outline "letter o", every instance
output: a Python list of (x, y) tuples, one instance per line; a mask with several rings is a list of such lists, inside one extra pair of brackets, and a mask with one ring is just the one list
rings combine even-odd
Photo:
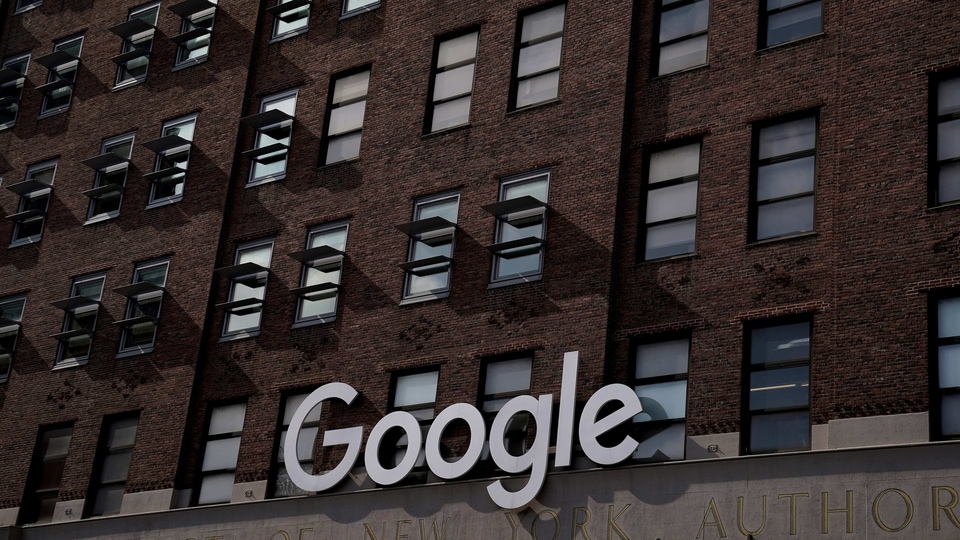
[[(913, 503), (908, 494), (899, 489), (893, 488), (889, 488), (879, 493), (875, 499), (873, 505), (873, 517), (877, 525), (886, 532), (897, 532), (903, 530), (911, 523), (914, 513), (914, 508)], [(889, 493), (895, 493), (901, 497), (905, 504), (906, 510), (906, 515), (903, 522), (898, 527), (892, 528), (883, 522), (880, 516), (880, 506), (882, 498)]]
[[(486, 432), (483, 416), (476, 408), (468, 404), (458, 403), (449, 406), (436, 416), (428, 432), (425, 445), (426, 461), (432, 473), (443, 479), (455, 479), (469, 472), (476, 464), (481, 456)], [(463, 419), (467, 424), (470, 431), (470, 442), (464, 455), (454, 462), (447, 461), (440, 453), (440, 440), (443, 432), (449, 424), (458, 419)]]
[[(411, 472), (416, 463), (422, 443), (423, 436), (417, 419), (411, 414), (405, 411), (395, 411), (383, 417), (374, 427), (368, 438), (365, 453), (365, 463), (369, 477), (379, 485), (391, 485), (399, 482)], [(398, 465), (390, 469), (383, 467), (379, 460), (379, 449), (383, 438), (392, 427), (400, 427), (406, 434), (408, 443), (405, 455)]]

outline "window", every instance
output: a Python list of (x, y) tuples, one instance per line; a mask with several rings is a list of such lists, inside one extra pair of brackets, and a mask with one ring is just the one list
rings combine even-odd
[(54, 368), (81, 365), (87, 362), (92, 346), (92, 340), (96, 325), (105, 278), (101, 275), (74, 279), (69, 297), (51, 304), (65, 312), (62, 332), (51, 336), (60, 343)]
[[(494, 418), (503, 406), (514, 397), (530, 393), (532, 369), (532, 357), (522, 357), (518, 358), (488, 361), (483, 367), (482, 379), (482, 400), (480, 408), (486, 418), (488, 432)], [(529, 414), (517, 414), (510, 420), (505, 433), (505, 447), (514, 456), (522, 455), (526, 450), (527, 427), (530, 419)], [(485, 442), (482, 456), (484, 460), (489, 459), (489, 445)]]
[(182, 19), (180, 34), (170, 38), (177, 46), (176, 66), (192, 65), (204, 61), (208, 56), (211, 37), (218, 0), (187, 0), (169, 8)]
[(120, 86), (138, 83), (146, 79), (147, 73), (154, 37), (159, 9), (158, 3), (131, 10), (127, 21), (108, 29), (123, 40), (121, 53), (111, 59), (118, 67), (115, 86)]
[(25, 297), (0, 299), (0, 383), (6, 382), (9, 378), (11, 372), (13, 356), (17, 343), (25, 302)]
[(696, 142), (649, 153), (646, 165), (645, 203), (644, 260), (651, 260), (694, 252), (696, 231), (697, 201), (699, 178), (701, 142)]
[(82, 46), (83, 36), (61, 40), (55, 43), (53, 53), (39, 57), (35, 61), (49, 70), (46, 83), (35, 88), (44, 95), (41, 107), (41, 117), (59, 113), (68, 110), (73, 96)]
[[(276, 446), (277, 450), (274, 454), (273, 467), (274, 477), (271, 497), (280, 498), (308, 494), (291, 481), (284, 460), (284, 444), (289, 425), (297, 409), (309, 394), (307, 393), (286, 396), (283, 402)], [(297, 455), (300, 467), (309, 474), (313, 474), (315, 455), (315, 445), (320, 423), (321, 406), (316, 406), (305, 418), (298, 439)]]
[(252, 163), (248, 185), (281, 179), (285, 177), (289, 146), (290, 148), (297, 95), (297, 89), (264, 97), (261, 101), (259, 114), (242, 118), (242, 122), (252, 127), (257, 131), (254, 148), (242, 153), (251, 159)]
[(709, 22), (709, 0), (661, 0), (659, 4), (659, 24), (656, 75), (663, 75), (705, 64), (707, 60), (708, 30)]
[(27, 485), (17, 524), (48, 523), (52, 521), (58, 497), (72, 434), (73, 425), (46, 426), (40, 429), (28, 477)]
[(278, 0), (277, 4), (266, 10), (274, 17), (274, 21), (272, 35), (272, 39), (277, 40), (304, 33), (308, 30), (311, 0)]
[(300, 286), (293, 291), (298, 297), (296, 317), (296, 325), (329, 322), (335, 319), (341, 282), (348, 226), (344, 221), (319, 227), (310, 231), (307, 241), (307, 249), (289, 255), (301, 263), (302, 267)]
[(345, 16), (372, 10), (380, 6), (380, 0), (344, 0), (343, 2), (342, 15)]
[[(394, 376), (390, 408), (391, 412), (400, 410), (408, 412), (418, 420), (422, 434), (422, 440), (426, 440), (426, 434), (435, 415), (435, 406), (440, 368), (432, 368), (426, 371), (402, 373)], [(388, 468), (396, 467), (404, 457), (408, 449), (408, 439), (405, 432), (394, 439), (380, 444), (380, 462)], [(408, 478), (415, 482), (426, 482), (427, 476), (425, 455), (422, 444), (412, 473)], [(400, 429), (393, 429), (390, 433), (399, 433)]]
[(5, 59), (2, 63), (0, 71), (0, 130), (6, 129), (15, 125), (19, 110), (23, 87), (30, 57), (29, 53)]
[(478, 30), (466, 34), (448, 38), (438, 42), (434, 59), (434, 67), (431, 79), (430, 99), (426, 116), (426, 132), (433, 132), (469, 123), (469, 116), (478, 42)]
[(685, 423), (688, 363), (690, 344), (689, 337), (644, 343), (638, 345), (635, 358), (634, 387), (643, 407), (643, 411), (633, 419), (640, 444), (633, 457), (645, 461), (659, 461), (683, 459), (685, 455)]
[(16, 14), (42, 5), (42, 0), (17, 0), (16, 4), (15, 13)]
[(238, 458), (246, 407), (246, 402), (212, 407), (204, 446), (198, 492), (196, 496), (196, 504), (200, 505), (230, 502)]
[(761, 18), (761, 46), (767, 47), (817, 34), (822, 31), (821, 13), (822, 9), (821, 0), (761, 0), (763, 4), (763, 12)]
[(453, 252), (460, 193), (449, 193), (420, 199), (415, 203), (413, 221), (397, 227), (410, 237), (407, 261), (399, 266), (405, 271), (405, 278), (403, 295), (404, 299), (428, 299), (446, 296), (449, 292)]
[(193, 115), (163, 123), (161, 138), (142, 144), (156, 155), (154, 171), (143, 176), (151, 183), (148, 208), (154, 207), (182, 200), (185, 180), (194, 135), (197, 116)]
[(502, 181), (500, 188), (500, 202), (482, 207), (497, 218), (494, 244), (486, 248), (494, 254), (492, 282), (505, 281), (539, 279), (542, 269), (549, 176), (548, 172), (539, 172), (531, 175)]
[(131, 352), (145, 353), (153, 350), (164, 290), (169, 265), (168, 261), (145, 263), (137, 266), (131, 284), (113, 290), (127, 298), (127, 305), (123, 319), (114, 323), (122, 328), (120, 347), (120, 353)]
[(517, 39), (515, 66), (511, 95), (511, 109), (518, 109), (556, 99), (558, 95), (561, 53), (563, 37), (565, 5), (561, 4), (520, 15), (520, 29)]
[(332, 81), (325, 133), (324, 156), (323, 163), (330, 164), (356, 158), (359, 154), (366, 100), (371, 72), (367, 69), (360, 72), (336, 76)]
[(106, 421), (101, 434), (91, 487), (92, 497), (87, 499), (88, 517), (118, 515), (120, 511), (138, 427), (139, 415), (131, 416), (127, 415)]
[(751, 240), (756, 241), (814, 230), (814, 192), (816, 167), (817, 117), (813, 115), (759, 127), (755, 140), (754, 175)]
[(93, 188), (82, 193), (90, 199), (86, 223), (91, 223), (119, 216), (123, 191), (126, 180), (134, 138), (134, 134), (128, 134), (103, 141), (100, 155), (81, 162), (96, 171)]
[(936, 391), (931, 400), (932, 431), (937, 438), (952, 439), (960, 438), (960, 296), (935, 299), (935, 322), (931, 334), (934, 338), (931, 348), (936, 353), (931, 368), (931, 372)]
[(809, 387), (811, 350), (810, 346), (811, 322), (807, 321), (758, 326), (746, 329), (748, 339), (744, 403), (747, 407), (743, 424), (742, 444), (744, 452), (752, 454), (804, 450), (810, 449)]
[(228, 301), (219, 305), (225, 312), (223, 336), (254, 336), (259, 329), (266, 286), (272, 255), (273, 241), (244, 244), (237, 248), (234, 266), (216, 269), (217, 273), (231, 280)]
[(935, 141), (936, 152), (931, 148), (930, 153), (936, 157), (930, 160), (935, 163), (930, 184), (931, 185), (930, 204), (935, 206), (960, 200), (960, 77), (936, 81), (932, 93), (934, 97), (935, 107), (936, 128), (931, 132), (931, 141)]
[(14, 222), (14, 227), (10, 247), (28, 244), (40, 241), (51, 196), (52, 187), (56, 170), (57, 163), (55, 160), (33, 165), (28, 167), (24, 181), (7, 186), (7, 189), (17, 194), (20, 199), (16, 213), (6, 218)]

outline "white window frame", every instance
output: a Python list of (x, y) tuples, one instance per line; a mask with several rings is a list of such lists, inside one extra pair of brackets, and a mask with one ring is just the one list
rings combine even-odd
[[(271, 239), (248, 242), (238, 245), (235, 251), (234, 265), (215, 270), (216, 273), (226, 276), (230, 281), (227, 302), (217, 305), (224, 310), (224, 320), (221, 335), (221, 340), (227, 340), (253, 337), (259, 334), (262, 321), (263, 310), (270, 266), (264, 267), (255, 263), (240, 263), (245, 253), (266, 249), (271, 263), (275, 241)], [(256, 324), (230, 330), (229, 328), (233, 317), (251, 315), (256, 313)], [(249, 288), (252, 292), (244, 298), (237, 299), (238, 291), (237, 286)], [(243, 266), (250, 264), (250, 268)]]
[[(369, 88), (371, 77), (371, 68), (368, 66), (332, 76), (329, 92), (327, 112), (324, 127), (323, 156), (321, 161), (322, 165), (330, 165), (359, 159), (366, 105), (369, 94)], [(341, 118), (337, 111), (361, 104), (360, 127), (338, 129), (335, 134), (331, 125)], [(366, 87), (363, 94), (346, 98), (337, 98), (338, 87), (341, 82), (364, 75), (366, 76)], [(351, 149), (350, 154), (333, 156), (330, 151), (332, 142), (345, 140), (357, 135), (356, 150), (354, 154)], [(351, 147), (338, 145), (338, 149), (343, 150)]]
[(192, 0), (187, 0), (168, 8), (181, 18), (180, 34), (170, 37), (171, 41), (177, 45), (177, 49), (174, 69), (176, 70), (205, 62), (209, 56), (209, 52), (215, 20), (218, 0), (205, 0), (205, 4)]
[[(277, 0), (276, 4), (267, 8), (267, 12), (274, 17), (271, 34), (271, 42), (278, 41), (305, 33), (309, 30), (309, 25), (311, 6), (311, 0)], [(283, 4), (292, 4), (287, 7)]]
[[(96, 172), (92, 189), (83, 192), (90, 200), (85, 225), (99, 222), (117, 217), (120, 213), (127, 175), (135, 137), (134, 132), (106, 139), (102, 142), (99, 156), (84, 161), (85, 164), (93, 168)], [(103, 212), (97, 212), (97, 205), (102, 197), (117, 193), (116, 209)], [(115, 153), (113, 149), (128, 144), (129, 146), (125, 156)], [(112, 191), (103, 191), (108, 189)]]
[[(403, 304), (447, 297), (450, 293), (451, 283), (451, 268), (455, 247), (456, 225), (461, 193), (457, 192), (444, 193), (420, 198), (414, 203), (413, 221), (397, 227), (409, 237), (407, 261), (400, 266), (404, 271)], [(452, 220), (440, 216), (422, 217), (432, 207), (452, 202), (454, 203)], [(417, 281), (438, 279), (443, 281), (428, 289), (414, 291)]]
[[(19, 113), (20, 104), (22, 100), (23, 88), (29, 67), (31, 57), (30, 53), (24, 53), (6, 58), (0, 66), (0, 70), (9, 70), (20, 74), (19, 77), (9, 79), (4, 82), (0, 82), (0, 100), (6, 96), (14, 100), (4, 105), (0, 105), (0, 108), (8, 110), (15, 109), (11, 114), (12, 118), (9, 122), (0, 123), (0, 130), (12, 128), (16, 124)], [(15, 70), (10, 66), (23, 63), (23, 71)]]
[(7, 382), (12, 371), (12, 366), (20, 331), (23, 314), (26, 306), (26, 295), (17, 295), (0, 299), (0, 357), (6, 357), (6, 370), (0, 370), (0, 383)]
[[(113, 290), (128, 299), (123, 320), (113, 323), (121, 327), (121, 333), (118, 357), (148, 353), (153, 351), (156, 340), (156, 335), (161, 314), (162, 301), (169, 272), (170, 261), (166, 259), (137, 264), (130, 285), (117, 288)], [(151, 327), (151, 338), (148, 343), (136, 344), (128, 344), (134, 327), (147, 327)], [(143, 275), (163, 266), (163, 277), (160, 283), (148, 282), (143, 279)]]
[[(292, 89), (262, 97), (258, 114), (243, 118), (240, 121), (256, 129), (254, 148), (243, 153), (251, 160), (250, 170), (247, 187), (284, 179), (288, 170), (289, 151), (291, 147), (297, 101), (299, 89)], [(282, 163), (282, 167), (278, 170), (267, 169), (265, 173), (258, 173), (258, 167), (262, 164)], [(272, 151), (264, 153), (264, 149), (276, 148)]]
[(14, 14), (19, 14), (41, 6), (43, 4), (43, 0), (17, 0), (15, 9)]
[[(290, 256), (301, 262), (302, 268), (299, 287), (293, 291), (298, 296), (296, 308), (294, 327), (298, 327), (331, 322), (336, 319), (343, 276), (345, 256), (345, 248), (349, 235), (349, 221), (338, 221), (313, 228), (309, 231), (305, 250), (291, 254)], [(309, 302), (333, 299), (331, 309), (305, 317), (303, 313)], [(342, 231), (342, 245), (334, 245), (323, 243), (317, 240), (325, 235)]]
[[(94, 336), (105, 285), (105, 274), (101, 273), (73, 279), (71, 287), (70, 297), (54, 303), (55, 306), (65, 311), (61, 333), (54, 336), (59, 342), (54, 369), (74, 367), (86, 364), (92, 351)], [(86, 353), (78, 356), (68, 356), (69, 341), (82, 335), (68, 336), (70, 332), (84, 330), (88, 340)], [(100, 288), (96, 298), (88, 296), (81, 296), (78, 290), (81, 286), (92, 283), (100, 281)], [(82, 328), (73, 329), (74, 323), (79, 316), (88, 316), (92, 319), (89, 324), (77, 325)]]
[[(174, 119), (163, 123), (160, 139), (142, 144), (156, 154), (153, 171), (143, 176), (150, 182), (150, 192), (146, 208), (149, 209), (181, 201), (183, 194), (189, 161), (192, 150), (192, 142), (195, 137), (198, 114), (193, 114)], [(172, 186), (173, 192), (169, 194), (158, 194), (160, 186)], [(190, 125), (189, 137), (184, 137), (182, 133), (182, 127)]]
[(341, 18), (345, 18), (350, 17), (376, 9), (380, 7), (380, 0), (343, 0), (341, 14)]
[[(153, 2), (130, 10), (127, 21), (110, 29), (122, 38), (121, 53), (112, 59), (117, 65), (117, 69), (114, 84), (115, 89), (123, 88), (141, 83), (147, 79), (159, 14), (160, 2)], [(137, 61), (142, 58), (146, 58), (142, 74), (131, 75), (130, 62)], [(142, 20), (145, 24), (133, 33), (119, 29), (137, 19)], [(150, 11), (155, 11), (152, 23), (147, 18), (140, 16)], [(130, 59), (126, 56), (137, 54)]]
[[(46, 79), (46, 83), (36, 88), (44, 96), (42, 101), (39, 118), (46, 118), (69, 110), (75, 90), (76, 81), (79, 70), (79, 64), (83, 46), (84, 36), (73, 36), (56, 41), (54, 46), (53, 53), (57, 53), (69, 48), (77, 47), (77, 53), (66, 53), (76, 58), (59, 61), (54, 64), (45, 65), (40, 60), (52, 55), (47, 55), (37, 58), (36, 61), (47, 67), (49, 71)], [(64, 88), (69, 88), (65, 104), (53, 105), (49, 103), (53, 93)], [(47, 88), (53, 86), (57, 88), (48, 91)]]
[[(509, 196), (508, 192), (515, 186), (543, 181), (545, 185), (544, 190), (544, 199), (548, 199), (551, 171), (546, 169), (503, 179), (500, 184), (498, 203), (482, 207), (497, 218), (495, 230), (494, 244), (486, 247), (493, 253), (493, 262), (491, 272), (491, 286), (499, 286), (538, 280), (542, 278), (547, 228), (547, 200), (541, 200), (529, 195)], [(515, 272), (503, 273), (503, 261), (523, 257), (530, 257), (537, 256), (537, 264), (533, 267)]]
[[(10, 185), (6, 188), (16, 192), (20, 198), (16, 214), (7, 217), (15, 220), (10, 248), (35, 243), (41, 241), (52, 194), (52, 189), (56, 174), (58, 160), (50, 160), (29, 166), (25, 175), (24, 183)], [(20, 238), (21, 224), (27, 221), (40, 221), (40, 230), (35, 234)], [(53, 173), (50, 178), (50, 183), (45, 187), (38, 185), (33, 185), (35, 174), (53, 168)], [(42, 216), (29, 217), (25, 219), (15, 218), (33, 210), (41, 212)], [(33, 200), (44, 198), (43, 208), (34, 208)], [(17, 186), (22, 186), (31, 182), (22, 190)]]

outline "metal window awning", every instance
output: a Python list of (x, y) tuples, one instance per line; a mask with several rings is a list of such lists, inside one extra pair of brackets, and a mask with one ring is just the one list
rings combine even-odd
[(284, 22), (289, 22), (297, 17), (290, 14), (296, 10), (311, 3), (311, 0), (292, 0), (283, 3), (279, 3), (266, 9), (267, 13)]
[(75, 330), (66, 331), (51, 335), (50, 337), (58, 341), (67, 341), (73, 338), (82, 336), (87, 335), (87, 336), (92, 335), (92, 331), (88, 329), (77, 329)]
[(0, 70), (0, 86), (2, 86), (25, 78), (26, 76), (10, 68), (4, 68)]
[(6, 216), (6, 219), (17, 223), (21, 223), (31, 219), (45, 216), (45, 212), (38, 209), (31, 209), (25, 211)]
[(90, 158), (81, 161), (81, 163), (99, 172), (106, 172), (110, 169), (119, 168), (122, 166), (127, 166), (130, 162), (130, 160), (113, 153), (108, 152), (103, 154)]
[(172, 167), (145, 174), (144, 178), (153, 183), (162, 184), (171, 182), (173, 177), (186, 172), (186, 170), (180, 167)]
[(294, 117), (287, 113), (278, 109), (273, 109), (256, 114), (241, 118), (240, 121), (245, 124), (250, 126), (259, 131), (263, 131), (269, 128), (280, 126), (285, 123), (292, 123)]
[(416, 276), (423, 276), (446, 272), (450, 267), (453, 258), (446, 256), (437, 256), (400, 263), (398, 266), (405, 271)]
[(19, 101), (19, 97), (9, 96), (0, 97), (0, 107), (5, 107)]
[(340, 284), (331, 282), (327, 282), (293, 289), (290, 291), (297, 296), (309, 300), (318, 300), (335, 296), (339, 292)]
[[(286, 156), (285, 151), (289, 148), (287, 145), (280, 143), (276, 143), (265, 146), (244, 151), (243, 150), (242, 155), (255, 161), (263, 163), (268, 163), (281, 160)], [(276, 154), (280, 151), (285, 153), (278, 155), (270, 155), (272, 154)]]
[(122, 38), (128, 40), (132, 37), (139, 34), (155, 30), (157, 28), (142, 18), (133, 18), (108, 28), (109, 31)]
[(81, 192), (85, 196), (92, 199), (96, 199), (108, 194), (122, 192), (123, 190), (123, 186), (118, 184), (107, 184)]
[(20, 321), (14, 320), (0, 315), (0, 335), (8, 334), (14, 331), (20, 327), (21, 323)]
[(456, 228), (456, 224), (444, 218), (437, 216), (406, 223), (396, 226), (396, 228), (408, 236), (416, 240), (420, 240), (429, 244), (429, 240), (433, 239), (437, 239), (441, 242), (446, 241), (446, 238), (454, 234)]
[(189, 41), (212, 33), (211, 29), (203, 28), (197, 28), (186, 32), (170, 37), (171, 41), (176, 44), (182, 46)]
[(343, 251), (338, 250), (328, 245), (319, 246), (296, 252), (290, 253), (289, 256), (300, 262), (302, 265), (320, 269), (324, 267), (341, 266), (345, 255)]
[(163, 137), (142, 143), (143, 146), (152, 152), (159, 155), (166, 155), (190, 147), (192, 142), (178, 135), (168, 135)]
[(53, 185), (31, 178), (17, 183), (6, 186), (6, 188), (21, 197), (24, 197), (37, 192), (47, 189), (51, 189)]
[(244, 299), (216, 304), (216, 307), (232, 313), (236, 313), (246, 311), (251, 311), (263, 305), (263, 299), (251, 298)]
[(95, 306), (99, 306), (101, 302), (82, 296), (75, 296), (51, 302), (51, 305), (64, 311), (73, 311), (80, 308)]
[(38, 92), (45, 94), (50, 94), (55, 91), (64, 88), (73, 86), (74, 82), (66, 79), (60, 79), (35, 87)]
[(65, 50), (60, 50), (35, 58), (33, 61), (41, 65), (50, 71), (54, 71), (58, 68), (72, 62), (79, 62), (79, 57)]
[(111, 58), (111, 61), (118, 65), (122, 65), (132, 60), (144, 57), (150, 57), (150, 51), (143, 49), (134, 49)]
[(168, 7), (168, 9), (176, 14), (182, 19), (187, 19), (196, 14), (211, 9), (215, 9), (218, 5), (208, 0), (187, 0)]
[(529, 195), (524, 196), (486, 205), (481, 206), (482, 209), (501, 219), (508, 219), (511, 214), (540, 209), (545, 209), (549, 206), (542, 201)]
[(140, 316), (136, 317), (113, 322), (112, 324), (125, 328), (141, 324), (148, 323), (157, 324), (157, 319), (153, 317), (147, 316)]
[(213, 271), (220, 276), (226, 277), (232, 281), (236, 281), (268, 273), (269, 269), (258, 264), (250, 262), (219, 268)]
[(495, 244), (489, 246), (485, 246), (486, 249), (501, 257), (508, 259), (515, 258), (535, 253), (539, 251), (544, 243), (543, 240), (537, 237), (527, 237), (519, 239)]
[(149, 293), (162, 292), (166, 289), (153, 283), (143, 281), (114, 288), (113, 291), (127, 298), (132, 298)]

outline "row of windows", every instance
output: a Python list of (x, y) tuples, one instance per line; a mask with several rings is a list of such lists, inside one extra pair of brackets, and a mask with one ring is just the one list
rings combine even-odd
[[(539, 172), (503, 179), (500, 188), (500, 202), (482, 207), (496, 217), (495, 243), (486, 247), (493, 255), (492, 284), (506, 284), (538, 280), (542, 271), (549, 172)], [(449, 293), (460, 197), (457, 191), (419, 198), (414, 204), (413, 221), (398, 225), (397, 229), (409, 237), (407, 260), (398, 266), (405, 272), (403, 302), (407, 303), (446, 297)], [(349, 227), (348, 222), (333, 222), (309, 230), (304, 250), (288, 254), (302, 265), (300, 286), (292, 291), (298, 296), (295, 326), (332, 321), (336, 315)], [(242, 337), (253, 335), (259, 330), (269, 271), (272, 263), (274, 241), (270, 239), (243, 243), (237, 247), (233, 265), (217, 269), (216, 273), (231, 280), (227, 301), (218, 305), (225, 313), (222, 335)]]
[[(161, 137), (142, 144), (156, 155), (152, 171), (143, 176), (151, 184), (146, 208), (152, 208), (181, 200), (196, 122), (196, 114), (165, 122), (161, 128)], [(95, 171), (92, 188), (82, 193), (90, 199), (85, 225), (117, 217), (120, 211), (135, 135), (130, 133), (105, 139), (101, 144), (99, 155), (81, 162)], [(11, 184), (6, 187), (19, 197), (17, 212), (7, 217), (14, 225), (10, 246), (15, 247), (40, 241), (46, 220), (57, 168), (57, 159), (29, 166), (22, 182)]]
[[(112, 289), (116, 293), (122, 295), (127, 301), (123, 319), (112, 323), (121, 328), (121, 333), (118, 356), (147, 353), (153, 350), (169, 265), (169, 261), (163, 260), (137, 264), (130, 284)], [(65, 312), (60, 332), (50, 336), (59, 343), (54, 365), (54, 369), (85, 364), (89, 358), (104, 290), (106, 277), (103, 273), (75, 278), (72, 282), (69, 297), (52, 302), (53, 306)], [(21, 296), (0, 298), (0, 382), (7, 382), (11, 369), (27, 296)]]
[[(659, 0), (657, 8), (656, 57), (652, 70), (654, 76), (664, 75), (707, 64), (708, 36), (709, 32), (710, 0)], [(760, 0), (758, 47), (765, 48), (817, 34), (822, 31), (822, 0)]]

